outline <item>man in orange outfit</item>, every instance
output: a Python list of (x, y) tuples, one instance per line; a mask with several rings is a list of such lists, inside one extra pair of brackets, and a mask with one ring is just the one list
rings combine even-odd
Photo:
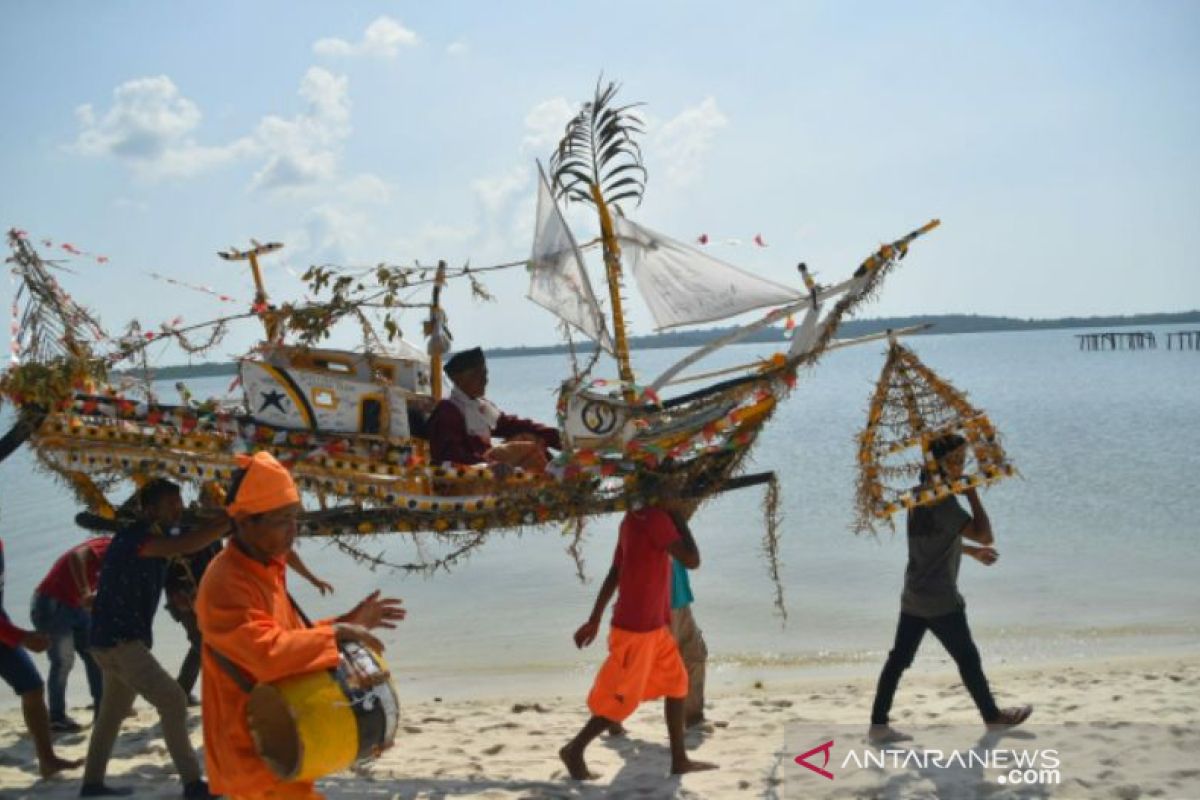
[(295, 800), (321, 797), (311, 782), (286, 783), (279, 780), (257, 754), (246, 719), (248, 695), (215, 654), (220, 654), (252, 684), (274, 682), (290, 676), (337, 667), (339, 660), (338, 643), (355, 641), (380, 652), (382, 645), (368, 629), (380, 627), (391, 628), (406, 615), (399, 601), (373, 593), (343, 616), (306, 627), (288, 596), (285, 579), (287, 558), (295, 538), (301, 505), (296, 487), (287, 469), (268, 453), (260, 452), (251, 457), (239, 456), (239, 470), (229, 496), (227, 511), (236, 524), (232, 543), (208, 566), (196, 600), (197, 619), (205, 643), (202, 673), (202, 710), (207, 771), (212, 790), (235, 800)]
[(686, 521), (687, 513), (676, 507), (661, 506), (628, 512), (622, 521), (613, 564), (600, 590), (589, 620), (573, 635), (577, 647), (585, 647), (595, 639), (608, 602), (619, 587), (609, 639), (609, 655), (599, 671), (587, 702), (592, 716), (572, 741), (560, 750), (560, 756), (573, 780), (596, 779), (587, 767), (583, 754), (589, 743), (606, 730), (620, 731), (620, 725), (642, 701), (665, 697), (664, 710), (669, 735), (673, 775), (717, 768), (714, 764), (690, 761), (684, 745), (684, 711), (689, 679), (670, 628), (670, 558), (674, 557), (689, 570), (699, 567), (700, 554)]

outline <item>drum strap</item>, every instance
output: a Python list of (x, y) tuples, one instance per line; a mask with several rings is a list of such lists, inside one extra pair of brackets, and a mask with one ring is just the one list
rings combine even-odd
[[(206, 643), (204, 645), (217, 663), (236, 684), (247, 694), (251, 693), (256, 685), (244, 671), (236, 665), (233, 661), (210, 645)], [(311, 621), (298, 605), (292, 595), (288, 592), (288, 598), (297, 614), (307, 628), (313, 627)]]
[(213, 657), (216, 662), (245, 693), (250, 694), (254, 688), (255, 684), (243, 670), (242, 670), (228, 658), (211, 646), (206, 643), (205, 647)]

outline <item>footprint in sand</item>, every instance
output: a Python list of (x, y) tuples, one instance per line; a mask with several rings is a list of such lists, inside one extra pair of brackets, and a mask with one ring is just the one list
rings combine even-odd
[(512, 709), (512, 713), (522, 713), (528, 711), (533, 711), (537, 713), (549, 713), (549, 709), (545, 708), (539, 703), (526, 704), (518, 703), (513, 705)]
[(497, 744), (482, 750), (482, 754), (489, 756), (493, 756), (499, 753), (504, 749), (505, 745), (503, 744)]
[(403, 728), (403, 731), (408, 734), (419, 734), (423, 732), (423, 729), (419, 727), (410, 725)]
[(484, 732), (501, 729), (516, 729), (520, 727), (517, 723), (509, 721), (486, 726), (484, 726), (478, 729), (479, 732)]

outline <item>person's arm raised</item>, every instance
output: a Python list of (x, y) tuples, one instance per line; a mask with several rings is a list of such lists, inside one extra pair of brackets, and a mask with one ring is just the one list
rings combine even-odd
[(988, 546), (994, 544), (994, 537), (989, 517), (980, 500), (976, 489), (972, 488), (967, 490), (965, 494), (971, 509), (971, 519), (963, 528), (961, 535), (966, 538), (983, 545)]
[(691, 531), (687, 519), (690, 515), (682, 509), (672, 508), (668, 512), (674, 524), (680, 535), (679, 539), (667, 547), (668, 553), (682, 564), (686, 569), (695, 570), (700, 566), (701, 560), (699, 550)]
[(142, 544), (139, 550), (140, 557), (162, 557), (191, 554), (202, 549), (231, 531), (232, 527), (232, 520), (221, 510), (220, 516), (211, 519), (203, 518), (199, 520), (198, 527), (187, 533), (175, 537), (161, 536), (148, 537)]

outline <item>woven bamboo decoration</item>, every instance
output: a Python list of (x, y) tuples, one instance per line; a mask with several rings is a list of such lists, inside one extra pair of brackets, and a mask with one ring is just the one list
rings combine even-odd
[[(869, 405), (867, 425), (859, 436), (856, 531), (874, 530), (877, 523), (884, 522), (893, 529), (892, 516), (899, 511), (930, 504), (973, 487), (985, 486), (1017, 473), (999, 442), (996, 430), (985, 413), (968, 402), (966, 395), (939, 377), (906, 348), (892, 338), (886, 360)], [(967, 458), (962, 476), (950, 482), (942, 476), (931, 453), (930, 444), (946, 434), (958, 434), (966, 440)], [(922, 467), (932, 477), (926, 485), (918, 487)]]

